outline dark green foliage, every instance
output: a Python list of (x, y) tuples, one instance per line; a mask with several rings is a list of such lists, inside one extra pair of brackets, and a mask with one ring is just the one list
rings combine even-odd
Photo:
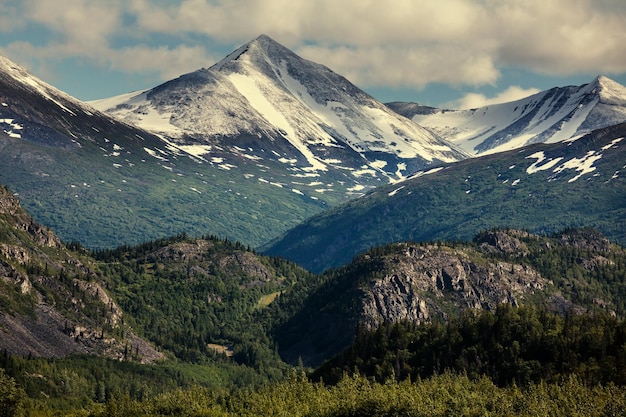
[(24, 404), (26, 400), (26, 395), (23, 389), (17, 385), (13, 379), (5, 373), (4, 369), (0, 368), (0, 417), (18, 417), (24, 415)]
[[(472, 242), (439, 242), (427, 244), (407, 244), (415, 248), (432, 246), (431, 252), (460, 253), (476, 265), (494, 265), (505, 262), (515, 268), (534, 271), (547, 280), (545, 287), (527, 293), (523, 299), (524, 304), (540, 306), (563, 314), (572, 309), (623, 316), (626, 306), (626, 250), (609, 242), (606, 238), (593, 229), (570, 229), (547, 237), (509, 229), (505, 230), (493, 230), (479, 234)], [(401, 243), (376, 247), (356, 257), (345, 266), (327, 271), (320, 279), (320, 284), (311, 290), (306, 301), (293, 317), (277, 327), (274, 334), (284, 359), (294, 365), (301, 357), (306, 365), (316, 366), (349, 346), (354, 339), (362, 308), (361, 301), (372, 285), (385, 277), (407, 273), (405, 269), (396, 270), (396, 258), (410, 264), (411, 260), (404, 257), (408, 245)], [(432, 318), (457, 317), (464, 302), (452, 292), (444, 292), (440, 297), (429, 293), (423, 288), (412, 289), (429, 303)]]
[[(73, 243), (74, 255), (91, 269), (88, 275), (35, 261), (20, 267), (19, 272), (38, 278), (33, 284), (45, 300), (72, 318), (71, 296), (88, 299), (74, 283), (97, 281), (124, 311), (124, 324), (115, 328), (93, 319), (104, 330), (122, 341), (130, 327), (167, 354), (167, 360), (154, 366), (91, 357), (75, 357), (59, 360), (15, 358), (4, 353), (0, 368), (28, 394), (31, 409), (43, 416), (61, 410), (98, 416), (117, 415), (307, 415), (330, 416), (367, 415), (534, 415), (543, 408), (568, 415), (601, 415), (624, 410), (623, 371), (626, 367), (626, 327), (621, 319), (602, 313), (624, 311), (624, 250), (589, 228), (545, 236), (530, 235), (525, 232), (490, 230), (470, 242), (433, 243), (438, 249), (463, 252), (479, 263), (503, 261), (535, 269), (554, 282), (554, 289), (572, 301), (587, 308), (590, 314), (580, 315), (573, 309), (555, 313), (543, 307), (514, 309), (504, 305), (494, 312), (467, 312), (443, 324), (418, 325), (411, 323), (384, 324), (373, 333), (364, 332), (358, 325), (358, 295), (374, 281), (388, 273), (389, 264), (382, 260), (396, 256), (401, 245), (377, 246), (345, 266), (320, 275), (310, 274), (292, 262), (257, 255), (244, 245), (210, 236), (194, 240), (184, 233), (169, 238), (92, 253)], [(318, 347), (350, 342), (356, 332), (355, 357), (345, 354), (321, 369), (325, 382), (338, 382), (332, 387), (310, 382), (299, 374), (283, 380), (289, 368), (277, 354), (284, 344), (298, 344), (301, 333), (312, 322), (321, 330), (307, 339)], [(82, 306), (84, 317), (103, 317), (98, 302)], [(210, 344), (231, 348), (231, 358), (216, 352)], [(511, 248), (493, 240), (494, 236), (516, 242)], [(356, 369), (367, 377), (345, 377)], [(21, 306), (28, 306), (27, 300), (11, 296)], [(583, 404), (580, 400), (586, 395), (595, 397)], [(129, 351), (126, 360), (140, 359)], [(300, 352), (306, 353), (310, 346), (299, 345)], [(285, 358), (295, 364), (299, 357)], [(447, 369), (464, 375), (447, 374)], [(69, 264), (54, 257), (55, 263)], [(311, 358), (300, 357), (301, 364)]]
[(255, 391), (244, 390), (221, 399), (211, 393), (197, 388), (163, 394), (149, 400), (135, 401), (125, 396), (116, 397), (108, 401), (104, 407), (96, 408), (89, 415), (94, 417), (135, 416), (163, 416), (170, 415), (232, 417), (282, 416), (297, 417), (315, 416), (322, 417), (434, 417), (457, 416), (463, 417), (490, 416), (532, 417), (541, 416), (594, 417), (621, 416), (626, 410), (626, 393), (624, 389), (611, 386), (588, 387), (575, 378), (566, 379), (558, 384), (531, 384), (525, 387), (499, 388), (486, 378), (473, 381), (467, 377), (448, 373), (428, 379), (412, 382), (407, 381), (398, 383), (392, 380), (382, 384), (358, 375), (346, 376), (335, 386), (326, 386), (320, 383), (312, 383), (301, 375), (295, 374), (286, 380)]
[[(592, 226), (614, 241), (626, 245), (626, 184), (623, 176), (613, 177), (616, 172), (621, 172), (626, 148), (609, 146), (615, 138), (623, 137), (626, 132), (626, 123), (592, 134), (573, 143), (539, 144), (510, 152), (470, 159), (446, 166), (441, 170), (396, 184), (379, 187), (365, 196), (324, 212), (311, 218), (284, 234), (281, 238), (262, 247), (265, 253), (290, 259), (315, 273), (345, 264), (356, 255), (373, 247), (401, 241), (470, 240), (476, 233), (496, 227), (512, 227), (539, 233), (550, 233), (569, 227)], [(595, 172), (570, 182), (580, 172), (568, 169), (558, 173), (547, 170), (528, 174), (527, 169), (537, 160), (530, 155), (542, 152), (546, 159), (581, 160), (591, 151), (599, 151), (604, 145), (609, 148), (602, 152), (602, 158), (594, 163)]]
[[(146, 141), (138, 141), (132, 132), (130, 142), (126, 134), (116, 135), (109, 130), (106, 141), (101, 133), (95, 142), (85, 141), (79, 149), (47, 147), (26, 140), (12, 141), (0, 154), (0, 182), (19, 195), (24, 208), (40, 223), (51, 227), (64, 241), (79, 242), (87, 248), (110, 248), (125, 244), (135, 244), (185, 231), (196, 237), (209, 233), (257, 246), (326, 208), (326, 204), (346, 201), (345, 192), (322, 196), (324, 202), (296, 194), (287, 187), (282, 188), (260, 182), (259, 178), (269, 176), (265, 170), (243, 157), (235, 162), (239, 167), (228, 172), (211, 163), (202, 163), (185, 156), (163, 162), (149, 155), (143, 148), (152, 149), (163, 145), (146, 136)], [(293, 180), (281, 163), (267, 161), (265, 167), (272, 167), (273, 181), (287, 183)], [(114, 142), (125, 148), (119, 157), (110, 156)]]
[[(514, 233), (525, 247), (524, 251), (494, 251), (490, 254), (492, 258), (530, 266), (536, 270), (544, 277), (552, 281), (558, 289), (572, 302), (589, 310), (611, 312), (623, 317), (626, 310), (626, 252), (622, 247), (612, 244), (596, 230), (587, 228), (581, 229), (570, 229), (547, 236), (541, 236), (524, 233)], [(480, 245), (484, 237), (489, 231), (475, 236), (474, 243)]]
[(289, 290), (301, 282), (308, 282), (312, 275), (291, 263), (275, 259), (257, 256), (243, 245), (209, 236), (199, 240), (181, 234), (172, 238), (149, 242), (133, 247), (126, 246), (113, 250), (104, 250), (96, 252), (96, 258), (101, 260), (100, 269), (110, 291), (127, 315), (129, 322), (136, 331), (183, 362), (204, 363), (220, 357), (210, 345), (229, 346), (236, 362), (261, 370), (272, 378), (280, 377), (282, 362), (276, 353), (267, 331), (283, 315), (290, 315), (288, 306), (283, 314), (280, 307), (285, 304), (280, 297), (274, 302), (280, 306), (263, 307), (260, 303), (262, 297)]
[(595, 315), (568, 313), (564, 316), (533, 307), (514, 308), (508, 305), (501, 305), (495, 312), (470, 310), (447, 323), (417, 324), (405, 322), (383, 324), (373, 332), (360, 330), (353, 345), (341, 355), (326, 363), (315, 372), (314, 377), (333, 383), (339, 380), (344, 373), (356, 370), (381, 382), (391, 379), (398, 380), (424, 378), (447, 371), (459, 372), (475, 380), (484, 374), (500, 386), (515, 384), (522, 386), (542, 381), (556, 382), (572, 374), (588, 385), (612, 383), (626, 386), (626, 321), (605, 315)]
[(202, 387), (201, 392), (223, 396), (241, 387), (259, 387), (268, 380), (249, 367), (237, 365), (227, 361), (215, 361), (211, 364), (203, 365), (194, 365), (170, 362), (151, 365), (125, 361), (117, 361), (91, 356), (76, 356), (55, 360), (38, 358), (30, 359), (5, 355), (0, 355), (0, 372), (5, 372), (22, 394), (22, 401), (28, 398), (30, 403), (29, 407), (40, 412), (68, 411), (77, 408), (93, 407), (109, 402), (137, 403), (153, 399), (163, 394), (172, 393), (178, 390), (193, 391), (195, 387)]

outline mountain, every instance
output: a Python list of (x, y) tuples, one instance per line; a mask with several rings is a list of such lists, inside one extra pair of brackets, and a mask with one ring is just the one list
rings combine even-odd
[[(0, 57), (0, 181), (18, 196), (23, 205), (39, 222), (52, 228), (64, 242), (80, 241), (85, 247), (98, 248), (137, 243), (186, 231), (195, 235), (212, 234), (257, 245), (327, 207), (321, 191), (305, 195), (297, 189), (308, 186), (293, 184), (289, 165), (252, 159), (242, 154), (232, 155), (228, 162), (222, 162), (219, 158), (203, 159), (190, 154), (180, 147), (140, 128), (121, 122), (73, 98), (42, 81), (7, 59)], [(250, 178), (246, 168), (251, 166), (258, 175)], [(325, 188), (324, 183), (309, 188)]]
[(544, 91), (516, 101), (466, 110), (443, 110), (424, 106), (414, 103), (395, 102), (386, 104), (391, 108), (457, 145), (469, 153), (478, 155), (514, 149), (533, 143), (552, 143), (579, 137), (592, 131), (624, 122), (626, 118), (626, 87), (604, 76), (599, 76), (590, 83), (579, 86), (559, 87)]
[(409, 120), (396, 114), (329, 69), (302, 59), (266, 36), (259, 36), (212, 67), (187, 74), (144, 92), (92, 103), (98, 108), (108, 109), (115, 118), (52, 87), (5, 58), (0, 59), (0, 181), (18, 195), (22, 203), (38, 221), (53, 228), (63, 241), (78, 241), (90, 248), (114, 247), (186, 232), (196, 235), (213, 234), (256, 246), (265, 242), (312, 215), (360, 195), (374, 187), (405, 176), (420, 168), (463, 159), (467, 155)]
[(593, 132), (576, 140), (551, 144), (535, 144), (511, 151), (479, 157), (419, 172), (402, 182), (380, 187), (364, 196), (313, 217), (262, 248), (268, 254), (289, 258), (312, 271), (322, 271), (330, 267), (343, 265), (359, 253), (376, 246), (399, 241), (467, 240), (480, 231), (496, 227), (513, 227), (536, 232), (552, 232), (568, 227), (590, 226), (596, 228), (618, 244), (626, 244), (626, 192), (624, 174), (626, 123)]
[(316, 283), (319, 278), (290, 262), (258, 255), (242, 245), (210, 236), (191, 238), (184, 234), (131, 246), (125, 245), (115, 249), (88, 251), (75, 244), (68, 248), (47, 228), (35, 222), (8, 190), (0, 186), (0, 350), (12, 355), (55, 358), (79, 354), (145, 362), (171, 358), (192, 363), (207, 363), (215, 360), (216, 352), (231, 356), (237, 363), (259, 368), (265, 366), (269, 375), (281, 372), (282, 361), (272, 351), (265, 329), (273, 321), (281, 322), (280, 317), (271, 318), (263, 310), (285, 291), (296, 285), (306, 288)]
[(68, 250), (51, 231), (35, 222), (23, 209), (16, 198), (1, 186), (0, 198), (0, 348), (9, 354), (51, 357), (63, 357), (73, 354), (90, 354), (120, 359), (129, 359), (128, 350), (131, 345), (137, 360), (152, 362), (163, 357), (150, 344), (135, 335), (125, 324), (125, 315), (117, 304), (107, 293), (90, 260)]
[(338, 193), (340, 199), (354, 196), (356, 192), (398, 179), (426, 166), (463, 159), (468, 156), (437, 136), (392, 111), (328, 68), (304, 59), (265, 35), (261, 35), (238, 49), (208, 69), (200, 69), (148, 90), (92, 102), (93, 106), (118, 118), (168, 138), (178, 146), (202, 158), (248, 172), (259, 180), (270, 177), (241, 165), (240, 158), (247, 158), (259, 165), (282, 164), (282, 170), (290, 173), (285, 185), (322, 200), (326, 194)]
[(374, 248), (354, 258), (352, 262), (324, 274), (326, 281), (306, 299), (302, 308), (277, 330), (277, 339), (281, 354), (288, 361), (296, 363), (299, 359), (315, 367), (342, 351), (354, 341), (357, 331), (376, 331), (383, 324), (406, 322), (414, 325), (422, 323), (449, 323), (458, 319), (460, 313), (469, 310), (495, 311), (504, 304), (510, 306), (538, 306), (558, 314), (580, 312), (603, 312), (611, 315), (622, 314), (626, 305), (622, 295), (626, 251), (593, 229), (571, 229), (548, 237), (511, 229), (481, 232), (471, 242), (397, 243)]

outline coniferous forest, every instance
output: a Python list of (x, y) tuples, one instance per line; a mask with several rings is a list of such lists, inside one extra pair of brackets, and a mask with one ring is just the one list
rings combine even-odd
[[(308, 366), (300, 360), (286, 362), (280, 353), (286, 330), (320, 316), (324, 294), (341, 287), (344, 295), (350, 294), (351, 284), (360, 287), (389, 273), (383, 259), (398, 257), (398, 245), (373, 248), (348, 266), (315, 275), (286, 260), (259, 255), (246, 246), (211, 236), (195, 239), (183, 234), (138, 245), (90, 252), (76, 243), (65, 245), (94, 271), (93, 276), (80, 278), (100, 283), (123, 310), (123, 323), (115, 327), (105, 320), (96, 321), (100, 334), (126, 340), (131, 329), (163, 354), (161, 359), (147, 363), (131, 342), (117, 359), (78, 354), (56, 359), (9, 354), (6, 350), (0, 354), (0, 415), (153, 416), (177, 415), (200, 416), (288, 415), (293, 416), (394, 416), (499, 415), (524, 416), (551, 415), (609, 416), (626, 414), (626, 323), (622, 315), (626, 257), (623, 249), (608, 242), (593, 230), (584, 229), (543, 237), (517, 233), (520, 245), (516, 250), (496, 251), (484, 245), (496, 232), (481, 234), (472, 242), (431, 243), (440, 249), (470, 252), (474, 263), (515, 262), (532, 267), (553, 283), (548, 292), (557, 292), (570, 303), (556, 310), (543, 295), (535, 295), (522, 305), (500, 304), (494, 309), (466, 309), (424, 322), (400, 321), (380, 323), (377, 327), (355, 326), (348, 347), (319, 366)], [(56, 289), (37, 284), (44, 297), (68, 314), (75, 310), (59, 296), (64, 285), (78, 297), (82, 296), (69, 272), (57, 275)], [(18, 314), (33, 314), (33, 297), (2, 297), (3, 306)], [(24, 269), (32, 275), (52, 275), (52, 270), (33, 264)], [(94, 302), (83, 307), (98, 317), (105, 317), (103, 307)]]

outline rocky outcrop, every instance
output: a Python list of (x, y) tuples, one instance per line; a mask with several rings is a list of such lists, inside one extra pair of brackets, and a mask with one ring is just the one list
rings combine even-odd
[(272, 277), (272, 275), (265, 265), (260, 262), (258, 257), (249, 252), (237, 251), (221, 259), (219, 263), (222, 268), (237, 268), (249, 276), (263, 282), (269, 281)]
[(214, 268), (218, 268), (222, 270), (236, 270), (240, 275), (249, 277), (255, 282), (262, 283), (270, 281), (273, 277), (273, 273), (260, 261), (258, 256), (248, 251), (240, 250), (229, 250), (225, 252), (220, 250), (215, 249), (215, 243), (209, 240), (199, 239), (193, 239), (195, 240), (176, 243), (160, 248), (147, 256), (162, 263), (179, 263), (188, 267), (190, 271), (208, 272)]
[[(21, 207), (17, 198), (0, 186), (0, 349), (16, 355), (47, 357), (63, 357), (73, 354), (92, 354), (118, 359), (153, 362), (164, 356), (144, 340), (136, 336), (124, 323), (122, 311), (99, 283), (93, 280), (95, 276), (90, 266), (85, 264), (77, 255), (69, 251), (52, 231), (38, 224)], [(122, 331), (124, 337), (112, 336), (112, 330)]]
[(528, 232), (526, 232), (515, 230), (492, 230), (494, 231), (483, 232), (476, 237), (475, 242), (479, 244), (481, 249), (490, 252), (498, 252), (520, 256), (526, 256), (529, 254), (529, 250), (526, 244), (518, 238), (531, 236)]
[[(384, 276), (371, 281), (363, 291), (361, 321), (367, 328), (374, 328), (382, 322), (405, 320), (424, 322), (436, 317), (446, 318), (448, 312), (471, 308), (494, 309), (499, 304), (505, 303), (519, 306), (526, 295), (545, 289), (550, 283), (539, 275), (535, 270), (527, 266), (499, 261), (486, 261), (479, 253), (466, 249), (460, 250), (432, 245), (422, 245), (400, 244), (395, 254), (384, 257)], [(506, 247), (519, 249), (521, 245), (511, 246), (506, 243)]]
[(21, 209), (18, 199), (5, 188), (0, 185), (0, 214), (4, 214), (13, 215), (17, 213), (17, 211)]
[[(61, 242), (51, 230), (37, 223), (22, 209), (18, 199), (5, 188), (0, 186), (0, 215), (2, 215), (7, 225), (18, 231), (22, 231), (27, 233), (30, 239), (34, 240), (37, 244), (45, 247), (58, 248), (62, 246)], [(14, 238), (20, 239), (18, 235), (14, 233)]]
[(597, 230), (585, 228), (586, 229), (574, 229), (566, 231), (560, 234), (559, 240), (562, 245), (567, 245), (572, 246), (578, 249), (602, 252), (608, 252), (611, 246), (610, 241)]

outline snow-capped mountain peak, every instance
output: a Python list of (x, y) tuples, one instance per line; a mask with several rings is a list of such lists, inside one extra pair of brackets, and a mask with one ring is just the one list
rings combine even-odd
[(7, 58), (0, 56), (0, 77), (10, 77), (14, 81), (13, 85), (18, 85), (22, 88), (28, 89), (41, 95), (41, 96), (54, 103), (64, 111), (71, 115), (75, 115), (74, 111), (68, 108), (62, 101), (68, 101), (76, 105), (84, 105), (77, 100), (63, 92), (35, 77), (22, 67)]
[(597, 77), (593, 84), (597, 84), (599, 98), (603, 103), (622, 106), (626, 106), (626, 87), (603, 75)]
[(241, 55), (245, 54), (249, 57), (252, 57), (263, 60), (270, 61), (269, 55), (277, 56), (278, 55), (293, 54), (292, 52), (275, 41), (266, 35), (262, 34), (253, 40), (243, 45), (232, 52), (211, 67), (212, 70), (218, 71), (222, 70), (224, 66), (228, 66), (228, 64), (238, 60)]
[(470, 110), (442, 110), (426, 108), (408, 103), (388, 103), (390, 107), (416, 122), (428, 128), (472, 154), (485, 154), (509, 150), (533, 143), (552, 143), (577, 138), (593, 130), (614, 125), (626, 121), (626, 88), (618, 83), (605, 76), (598, 76), (592, 82), (583, 85), (553, 88), (513, 102), (492, 105)]
[(124, 120), (169, 137), (182, 146), (194, 146), (206, 158), (215, 157), (228, 158), (228, 152), (239, 153), (244, 149), (249, 157), (287, 161), (296, 169), (314, 172), (333, 170), (351, 173), (354, 182), (366, 175), (376, 181), (400, 178), (421, 167), (441, 162), (451, 162), (468, 157), (465, 153), (413, 122), (398, 115), (328, 68), (302, 58), (267, 36), (262, 35), (239, 48), (211, 67), (187, 74), (138, 95), (113, 98), (91, 103), (96, 107)]

